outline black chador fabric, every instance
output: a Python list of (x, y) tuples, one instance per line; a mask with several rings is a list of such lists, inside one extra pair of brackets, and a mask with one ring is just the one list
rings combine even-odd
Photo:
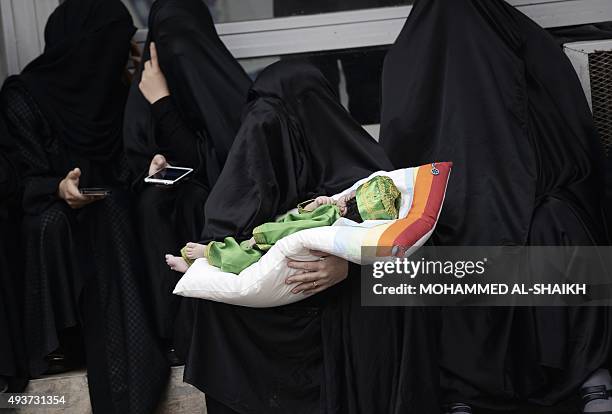
[[(437, 400), (424, 392), (422, 400), (398, 394), (398, 381), (406, 385), (409, 377), (438, 378), (426, 350), (436, 348), (424, 330), (425, 321), (421, 315), (405, 316), (405, 310), (389, 309), (371, 312), (360, 308), (358, 289), (360, 276), (359, 267), (353, 266), (350, 273), (351, 284), (344, 283), (321, 294), (292, 305), (271, 309), (252, 309), (205, 301), (193, 301), (192, 331), (181, 341), (180, 351), (186, 352), (185, 380), (201, 389), (215, 401), (213, 409), (226, 413), (228, 408), (240, 413), (314, 413), (401, 412), (407, 406), (415, 408), (414, 412), (434, 412)], [(381, 148), (347, 113), (320, 72), (312, 66), (300, 62), (282, 61), (266, 69), (252, 87), (239, 131), (223, 171), (206, 204), (206, 224), (203, 235), (206, 240), (219, 240), (228, 235), (245, 238), (255, 226), (291, 209), (300, 201), (316, 195), (333, 194), (375, 171), (392, 167)], [(418, 340), (404, 341), (408, 325)], [(408, 356), (409, 352), (422, 357), (418, 362)], [(431, 405), (418, 411), (424, 399)]]
[[(46, 52), (21, 75), (10, 78), (5, 82), (0, 97), (9, 132), (15, 140), (19, 154), (19, 171), (23, 178), (24, 292), (23, 325), (30, 373), (36, 377), (47, 369), (45, 357), (59, 346), (62, 330), (79, 326), (82, 330), (86, 353), (89, 391), (95, 412), (148, 413), (153, 411), (165, 383), (168, 367), (152, 333), (139, 285), (144, 278), (138, 263), (139, 251), (131, 225), (128, 169), (121, 151), (122, 104), (128, 89), (114, 88), (123, 75), (134, 30), (130, 16), (119, 0), (67, 0), (52, 14), (46, 27), (47, 41)], [(112, 189), (111, 196), (74, 211), (57, 196), (58, 186), (63, 177), (76, 166), (81, 169), (80, 187), (107, 187)], [(91, 82), (105, 85), (105, 89), (90, 89)], [(65, 72), (71, 83), (61, 83)]]
[[(574, 70), (552, 37), (515, 9), (501, 0), (422, 0), (417, 2), (401, 34), (387, 56), (384, 69), (381, 142), (397, 168), (445, 159), (455, 162), (444, 208), (432, 240), (439, 245), (533, 245), (600, 244), (607, 241), (601, 211), (602, 172), (600, 147), (588, 106)], [(612, 342), (609, 312), (600, 309), (580, 310), (568, 309), (450, 309), (443, 313), (441, 364), (447, 398), (484, 405), (510, 405), (518, 399), (545, 404), (553, 404), (572, 395), (592, 371), (606, 363)]]
[(0, 120), (0, 333), (0, 377), (7, 378), (10, 392), (22, 392), (29, 376), (23, 338), (21, 318), (22, 314), (22, 286), (23, 259), (20, 232), (21, 212), (19, 198), (20, 181), (15, 162), (15, 146), (10, 137), (2, 120)]
[(567, 43), (599, 40), (612, 39), (612, 22), (602, 22), (591, 24), (567, 27), (550, 29), (550, 32), (561, 46)]
[[(165, 340), (170, 341), (173, 335), (174, 319), (181, 298), (171, 295), (179, 275), (169, 269), (164, 260), (164, 255), (175, 251), (189, 241), (198, 240), (203, 226), (205, 202), (210, 188), (216, 181), (240, 124), (240, 116), (251, 81), (217, 36), (213, 22), (205, 3), (200, 0), (159, 0), (152, 7), (149, 22), (149, 37), (145, 46), (144, 62), (149, 58), (149, 46), (152, 40), (156, 43), (161, 67), (166, 77), (172, 95), (150, 106), (139, 90), (140, 74), (137, 75), (130, 92), (125, 115), (124, 140), (130, 166), (137, 179), (134, 187), (138, 195), (138, 210), (137, 219), (140, 238), (147, 247), (142, 258), (146, 266), (157, 331)], [(170, 188), (162, 188), (144, 184), (143, 180), (153, 156), (158, 153), (164, 155), (172, 165), (195, 168), (193, 179)]]

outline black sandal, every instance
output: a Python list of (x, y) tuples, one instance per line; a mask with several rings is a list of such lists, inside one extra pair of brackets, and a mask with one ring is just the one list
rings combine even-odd
[[(583, 411), (587, 404), (595, 400), (608, 400), (612, 395), (612, 390), (608, 390), (605, 385), (599, 385), (597, 386), (585, 387), (580, 390), (580, 395), (582, 400), (583, 406)], [(612, 411), (593, 411), (592, 414), (612, 414)], [(585, 412), (588, 414), (590, 412)]]
[(461, 403), (453, 403), (455, 404), (450, 404), (446, 406), (445, 407), (445, 414), (472, 414), (472, 410), (471, 407), (465, 404)]

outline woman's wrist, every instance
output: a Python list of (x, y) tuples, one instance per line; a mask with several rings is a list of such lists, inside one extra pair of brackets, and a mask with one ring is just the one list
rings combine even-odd
[(159, 102), (166, 98), (168, 98), (170, 97), (170, 93), (168, 92), (164, 92), (150, 98), (149, 102), (151, 105), (155, 105)]
[(167, 96), (162, 97), (151, 104), (151, 109), (154, 116), (158, 121), (162, 119), (164, 115), (175, 111), (175, 107), (170, 95), (165, 95)]

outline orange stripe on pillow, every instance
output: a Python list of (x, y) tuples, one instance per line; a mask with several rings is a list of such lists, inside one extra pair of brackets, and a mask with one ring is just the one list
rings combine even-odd
[(421, 217), (425, 210), (434, 176), (431, 172), (431, 165), (419, 167), (416, 180), (414, 187), (414, 194), (412, 206), (406, 218), (398, 220), (387, 229), (380, 238), (378, 243), (377, 256), (382, 257), (391, 256), (391, 249), (393, 248), (395, 240), (401, 235), (404, 230)]
[(446, 164), (441, 164), (436, 166), (440, 170), (440, 174), (434, 177), (432, 181), (428, 199), (422, 215), (413, 223), (406, 228), (397, 238), (393, 245), (401, 247), (399, 254), (403, 255), (406, 249), (412, 246), (421, 238), (435, 227), (442, 204), (444, 199), (448, 177), (451, 168)]

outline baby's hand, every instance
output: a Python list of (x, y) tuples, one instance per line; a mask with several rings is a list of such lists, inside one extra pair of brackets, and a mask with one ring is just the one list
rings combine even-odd
[(335, 204), (335, 202), (332, 197), (324, 196), (319, 196), (310, 203), (304, 207), (304, 210), (311, 212), (322, 205)]
[(352, 192), (344, 195), (339, 198), (336, 204), (338, 207), (342, 216), (346, 216), (345, 215), (347, 211), (347, 204), (351, 199), (355, 198), (356, 193), (354, 191)]
[(320, 196), (315, 199), (316, 206), (318, 207), (324, 205), (335, 204), (335, 202), (333, 198), (332, 197), (324, 196)]

